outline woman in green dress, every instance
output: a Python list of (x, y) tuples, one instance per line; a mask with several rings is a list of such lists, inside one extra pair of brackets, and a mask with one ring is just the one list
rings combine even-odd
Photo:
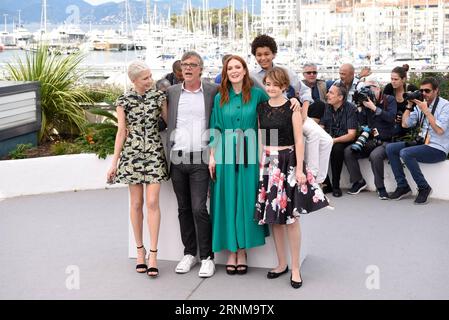
[(247, 270), (246, 253), (247, 249), (265, 244), (265, 238), (268, 234), (268, 229), (257, 224), (254, 220), (254, 216), (259, 170), (257, 155), (258, 145), (257, 141), (258, 128), (256, 107), (259, 103), (270, 99), (263, 90), (254, 87), (245, 62), (240, 56), (231, 56), (225, 62), (222, 73), (222, 81), (218, 93), (215, 98), (214, 107), (210, 118), (211, 140), (211, 150), (209, 168), (212, 180), (211, 196), (212, 240), (213, 251), (218, 252), (225, 249), (230, 251), (226, 265), (227, 274), (245, 274)]

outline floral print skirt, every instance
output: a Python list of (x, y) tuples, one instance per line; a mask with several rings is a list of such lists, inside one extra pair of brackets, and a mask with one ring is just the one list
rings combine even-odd
[(306, 214), (320, 209), (329, 205), (327, 200), (311, 172), (306, 169), (305, 163), (303, 164), (304, 172), (307, 178), (307, 183), (303, 185), (298, 185), (296, 181), (296, 159), (295, 150), (292, 146), (291, 148), (275, 151), (264, 150), (263, 155), (258, 188), (258, 193), (255, 216), (256, 221), (260, 224), (287, 224), (294, 223), (300, 214)]

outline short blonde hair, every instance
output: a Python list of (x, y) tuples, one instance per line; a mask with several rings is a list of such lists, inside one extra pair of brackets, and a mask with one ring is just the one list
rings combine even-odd
[(131, 62), (128, 67), (128, 76), (131, 81), (134, 81), (139, 75), (142, 71), (148, 70), (150, 69), (148, 65), (144, 62), (140, 60), (135, 60)]

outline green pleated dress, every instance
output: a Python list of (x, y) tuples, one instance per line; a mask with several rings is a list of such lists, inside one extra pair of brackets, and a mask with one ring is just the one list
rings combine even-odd
[(210, 121), (211, 137), (211, 146), (215, 148), (216, 172), (216, 179), (211, 186), (211, 201), (210, 199), (212, 226), (212, 246), (214, 253), (225, 249), (235, 252), (240, 248), (251, 248), (265, 244), (265, 238), (269, 233), (267, 226), (260, 226), (254, 219), (255, 206), (259, 176), (258, 153), (258, 136), (257, 105), (269, 99), (268, 95), (261, 89), (253, 87), (251, 91), (251, 100), (243, 105), (242, 93), (236, 95), (231, 86), (229, 102), (220, 107), (220, 94), (216, 95)]

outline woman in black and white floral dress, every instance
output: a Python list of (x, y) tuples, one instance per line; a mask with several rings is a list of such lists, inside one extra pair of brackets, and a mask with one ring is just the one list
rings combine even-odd
[(260, 224), (271, 224), (278, 258), (278, 266), (268, 272), (267, 277), (273, 279), (288, 272), (287, 258), (284, 245), (285, 231), (288, 235), (292, 269), (290, 281), (292, 287), (298, 289), (302, 284), (299, 266), (301, 234), (298, 215), (315, 211), (328, 206), (328, 202), (311, 172), (306, 168), (304, 160), (304, 148), (301, 111), (290, 110), (290, 101), (285, 98), (283, 94), (290, 84), (287, 72), (279, 67), (275, 67), (266, 73), (264, 81), (267, 93), (270, 97), (269, 101), (260, 103), (257, 108), (262, 148), (263, 152), (261, 164), (258, 195), (256, 204), (255, 219)]
[[(130, 203), (130, 213), (137, 249), (137, 272), (146, 273), (153, 278), (158, 275), (157, 262), (157, 250), (160, 221), (159, 195), (161, 182), (169, 179), (164, 150), (158, 128), (158, 122), (161, 115), (166, 122), (167, 107), (166, 100), (163, 92), (150, 89), (153, 84), (151, 72), (148, 66), (140, 61), (133, 61), (128, 68), (128, 76), (135, 87), (121, 96), (116, 101), (118, 125), (118, 129), (116, 137), (114, 154), (111, 167), (107, 174), (108, 181), (112, 183), (123, 183), (129, 185)], [(150, 238), (150, 251), (148, 257), (149, 269), (146, 263), (146, 251), (143, 245), (143, 214), (144, 192), (146, 196), (146, 204), (148, 216), (148, 223)]]

